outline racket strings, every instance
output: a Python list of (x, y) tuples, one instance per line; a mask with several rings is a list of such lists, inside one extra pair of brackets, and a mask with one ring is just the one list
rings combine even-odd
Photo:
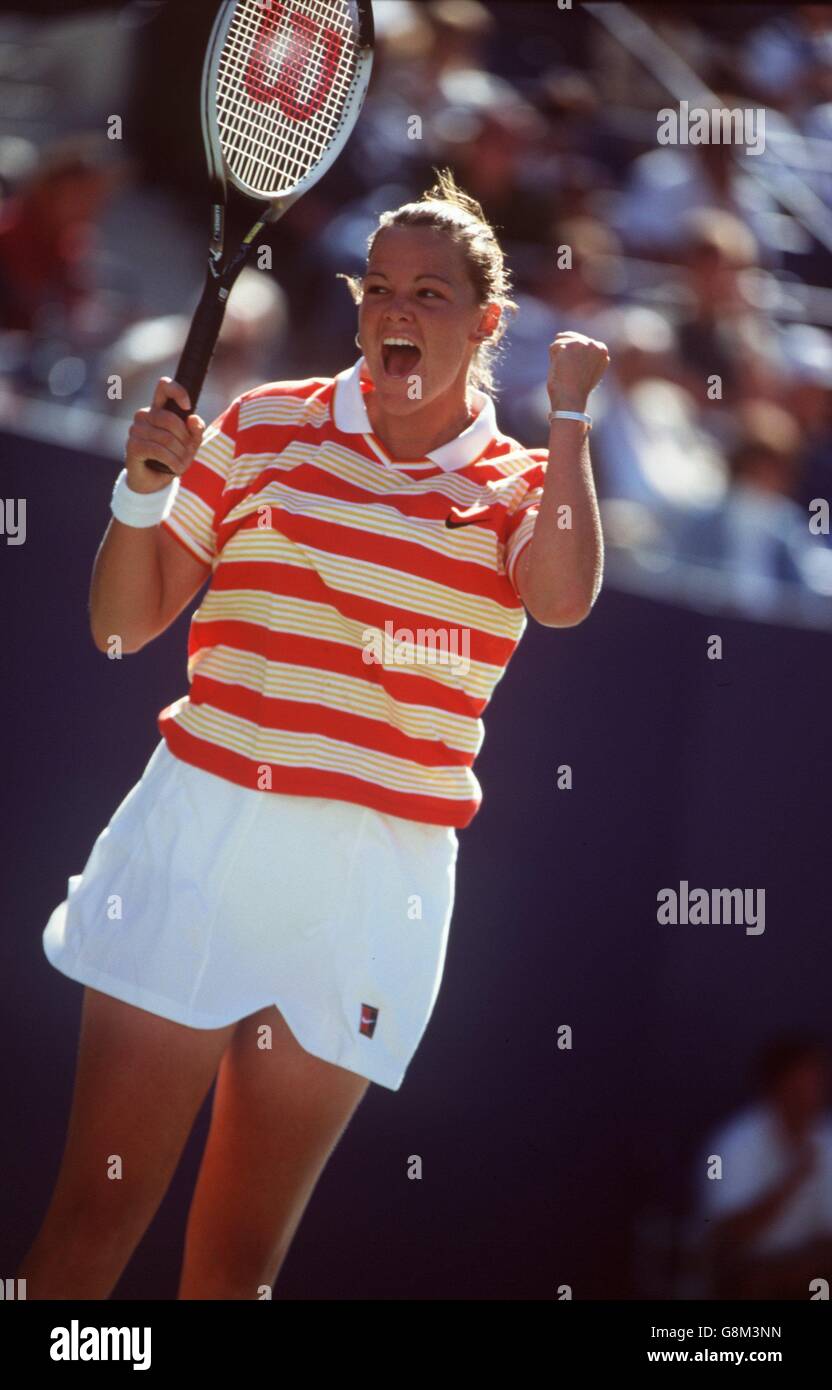
[[(226, 155), (234, 172), (258, 192), (273, 195), (297, 183), (323, 155), (342, 116), (345, 98), (338, 104), (339, 88), (349, 96), (349, 88), (342, 75), (339, 83), (333, 80), (331, 57), (328, 72), (322, 64), (320, 84), (330, 110), (317, 101), (317, 119), (298, 119), (294, 110), (303, 110), (303, 76), (298, 69), (298, 61), (284, 61), (281, 82), (266, 88), (263, 81), (265, 63), (248, 57), (246, 97), (241, 98), (239, 86), (232, 86), (225, 90), (228, 119), (222, 122), (227, 146)], [(246, 54), (238, 42), (232, 50), (239, 62)], [(277, 122), (272, 104), (276, 101), (282, 102)], [(261, 52), (264, 45), (261, 34), (257, 42)], [(254, 101), (248, 99), (253, 86), (256, 94)]]
[(237, 6), (219, 62), (216, 98), (219, 137), (224, 156), (233, 174), (259, 195), (274, 197), (295, 186), (322, 158), (338, 130), (352, 94), (359, 55), (348, 0), (275, 0), (267, 7), (263, 0), (245, 0)]

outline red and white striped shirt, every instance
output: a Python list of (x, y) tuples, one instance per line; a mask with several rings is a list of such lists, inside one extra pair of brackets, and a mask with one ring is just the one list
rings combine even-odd
[(189, 694), (162, 709), (156, 722), (174, 756), (247, 788), (346, 800), (416, 821), (460, 828), (470, 823), (483, 797), (472, 767), (485, 735), (481, 716), (528, 622), (515, 586), (516, 562), (532, 535), (545, 477), (548, 449), (527, 449), (498, 430), (492, 398), (475, 392), (476, 419), (458, 436), (417, 462), (392, 461), (370, 425), (364, 398), (374, 388), (363, 357), (335, 377), (269, 383), (240, 396), (206, 431), (200, 449), (182, 478), (172, 510), (162, 526), (213, 572), (209, 586), (191, 621), (188, 644)]

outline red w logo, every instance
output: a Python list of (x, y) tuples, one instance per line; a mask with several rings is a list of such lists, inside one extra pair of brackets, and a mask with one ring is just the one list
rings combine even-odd
[[(337, 31), (296, 11), (287, 12), (282, 0), (273, 0), (272, 7), (264, 11), (255, 39), (244, 78), (246, 90), (253, 101), (264, 103), (277, 101), (284, 116), (297, 121), (307, 120), (319, 109), (331, 89), (343, 45), (343, 38)], [(317, 80), (305, 101), (301, 102), (298, 96), (301, 81), (311, 68), (317, 44), (322, 46)], [(283, 51), (275, 81), (269, 85), (266, 80), (266, 66), (274, 61), (272, 55), (277, 44)]]

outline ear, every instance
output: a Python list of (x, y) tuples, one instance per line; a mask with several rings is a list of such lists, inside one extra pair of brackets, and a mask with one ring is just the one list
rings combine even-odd
[(499, 322), (501, 315), (501, 307), (498, 303), (494, 302), (488, 305), (481, 318), (477, 330), (477, 336), (481, 341), (491, 337), (495, 331)]

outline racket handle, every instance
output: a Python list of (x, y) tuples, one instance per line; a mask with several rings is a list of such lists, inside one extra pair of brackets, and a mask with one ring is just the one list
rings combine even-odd
[[(147, 458), (144, 465), (151, 470), (160, 473), (169, 474), (173, 477), (178, 476), (167, 465), (158, 460)], [(188, 418), (188, 413), (173, 400), (168, 400), (165, 405), (164, 409), (174, 414), (184, 421)], [(176, 381), (180, 380), (179, 376), (177, 371)]]
[[(228, 295), (228, 285), (223, 286), (209, 273), (200, 302), (194, 315), (186, 342), (179, 360), (175, 380), (188, 391), (192, 412), (185, 411), (171, 399), (166, 403), (165, 408), (184, 420), (195, 410), (214, 350), (225, 313)], [(153, 471), (175, 475), (172, 469), (158, 460), (146, 459), (146, 466)]]

